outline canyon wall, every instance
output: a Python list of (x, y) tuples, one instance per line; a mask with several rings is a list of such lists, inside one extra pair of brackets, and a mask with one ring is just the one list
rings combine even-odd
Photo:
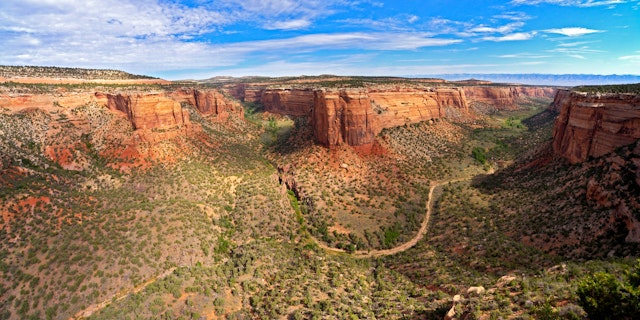
[(372, 144), (376, 135), (383, 129), (445, 117), (447, 108), (453, 108), (466, 115), (469, 111), (463, 90), (455, 88), (421, 88), (397, 86), (384, 86), (368, 88), (339, 89), (289, 88), (268, 88), (245, 85), (238, 85), (227, 89), (233, 96), (244, 101), (261, 103), (265, 111), (284, 115), (309, 117), (313, 129), (316, 142), (329, 147), (342, 144), (353, 146), (368, 146)]
[(584, 161), (591, 157), (599, 157), (613, 151), (619, 147), (630, 144), (640, 139), (640, 95), (630, 94), (590, 94), (560, 90), (556, 96), (551, 108), (560, 112), (555, 124), (553, 138), (553, 148), (555, 153), (567, 159), (572, 163), (576, 163)]
[(312, 89), (271, 89), (260, 91), (260, 98), (256, 100), (256, 96), (253, 90), (249, 90), (249, 98), (253, 97), (254, 102), (260, 102), (263, 106), (265, 111), (273, 113), (296, 116), (309, 116), (313, 108), (316, 90)]
[(309, 117), (312, 123), (316, 142), (330, 147), (344, 143), (353, 146), (370, 145), (376, 135), (383, 129), (448, 117), (473, 118), (469, 110), (469, 102), (478, 102), (492, 105), (497, 109), (514, 109), (523, 97), (552, 97), (556, 90), (550, 87), (498, 86), (431, 87), (396, 85), (379, 85), (362, 88), (343, 89), (302, 87), (272, 88), (265, 85), (239, 84), (225, 88), (229, 93), (239, 100), (263, 104), (265, 111), (284, 115)]
[(314, 137), (317, 142), (327, 146), (333, 146), (345, 143), (352, 146), (364, 146), (372, 144), (377, 134), (381, 130), (378, 122), (372, 107), (371, 100), (365, 89), (342, 89), (340, 90), (318, 90), (314, 92), (313, 109), (312, 108), (311, 120), (314, 130)]
[(466, 98), (471, 102), (476, 102), (494, 106), (499, 109), (510, 110), (516, 108), (518, 100), (524, 97), (534, 98), (538, 97), (553, 98), (555, 93), (556, 89), (551, 87), (512, 86), (465, 86), (463, 88)]
[(186, 103), (196, 108), (201, 114), (208, 115), (213, 115), (216, 120), (225, 121), (230, 115), (234, 114), (239, 117), (242, 118), (244, 114), (242, 107), (239, 102), (228, 98), (220, 92), (216, 90), (201, 90), (189, 88), (182, 88), (174, 91), (170, 93), (170, 97), (174, 100), (181, 103)]
[(453, 108), (464, 114), (468, 114), (468, 105), (463, 91), (455, 88), (443, 88), (428, 90), (421, 90), (409, 88), (397, 88), (393, 90), (370, 90), (369, 95), (379, 119), (381, 129), (395, 127), (402, 125), (443, 118), (446, 116), (446, 108)]
[(187, 110), (183, 110), (180, 103), (168, 97), (163, 93), (135, 93), (125, 94), (120, 93), (116, 94), (106, 94), (107, 101), (106, 106), (111, 110), (123, 112), (131, 122), (134, 130), (143, 129), (167, 129), (190, 124), (189, 115)]

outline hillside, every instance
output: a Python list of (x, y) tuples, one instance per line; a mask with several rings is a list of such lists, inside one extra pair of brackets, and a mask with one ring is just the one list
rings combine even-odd
[(113, 80), (136, 79), (156, 79), (148, 76), (131, 74), (120, 70), (104, 69), (94, 69), (72, 68), (54, 67), (32, 66), (0, 66), (0, 77), (5, 78), (13, 78), (17, 77), (26, 78), (73, 78), (87, 80)]
[[(638, 254), (633, 217), (637, 218), (638, 162), (640, 151), (636, 141), (603, 156), (572, 165), (551, 148), (557, 113), (549, 109), (554, 88), (481, 84), (460, 85), (399, 79), (370, 80), (332, 79), (327, 87), (293, 78), (283, 85), (255, 81), (211, 86), (98, 84), (66, 85), (5, 83), (0, 90), (0, 318), (75, 318), (298, 319), (331, 318), (443, 319), (456, 294), (463, 298), (453, 309), (459, 318), (471, 319), (502, 318), (584, 318), (576, 289), (582, 277), (600, 270), (620, 275), (630, 270)], [(404, 245), (416, 236), (426, 219), (427, 231), (414, 246)], [(390, 252), (394, 255), (378, 254), (368, 258), (367, 252)]]
[(39, 84), (70, 85), (86, 84), (121, 85), (133, 85), (137, 84), (144, 85), (158, 84), (163, 85), (170, 85), (169, 81), (148, 76), (131, 74), (120, 70), (100, 69), (67, 68), (59, 67), (27, 66), (0, 66), (0, 82), (10, 85), (23, 84)]

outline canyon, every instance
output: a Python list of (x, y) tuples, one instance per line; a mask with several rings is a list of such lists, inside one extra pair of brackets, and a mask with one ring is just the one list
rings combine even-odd
[[(640, 182), (640, 147), (637, 142), (614, 147), (636, 137), (635, 99), (628, 95), (588, 95), (559, 90), (549, 111), (543, 111), (554, 98), (555, 88), (500, 85), (479, 81), (459, 82), (320, 77), (312, 79), (269, 79), (247, 83), (110, 86), (7, 83), (0, 88), (0, 229), (3, 257), (0, 262), (0, 305), (4, 318), (50, 317), (68, 320), (89, 310), (98, 318), (117, 318), (130, 315), (199, 318), (237, 317), (265, 319), (319, 315), (337, 319), (351, 312), (359, 318), (394, 317), (387, 312), (398, 311), (411, 318), (443, 318), (435, 312), (450, 308), (451, 295), (469, 293), (469, 288), (487, 287), (482, 299), (464, 298), (457, 311), (480, 310), (478, 318), (487, 317), (498, 300), (515, 313), (537, 318), (536, 310), (553, 296), (554, 306), (576, 308), (576, 298), (567, 292), (586, 271), (571, 257), (636, 256), (640, 233), (637, 193)], [(572, 277), (558, 277), (545, 270), (565, 270), (553, 266), (568, 259)], [(486, 151), (486, 163), (480, 163), (472, 154), (477, 147)], [(394, 254), (388, 259), (366, 260), (384, 254)], [(590, 150), (586, 159), (578, 150)]]
[(528, 98), (552, 98), (556, 88), (548, 87), (505, 86), (465, 86), (459, 87), (438, 85), (434, 86), (398, 84), (382, 84), (370, 85), (358, 88), (341, 88), (309, 86), (273, 86), (244, 83), (226, 86), (227, 92), (241, 101), (261, 104), (266, 112), (296, 117), (307, 117), (312, 125), (316, 142), (330, 148), (344, 144), (366, 151), (372, 148), (375, 137), (384, 129), (427, 121), (434, 121), (446, 118), (458, 121), (471, 121), (479, 115), (470, 109), (477, 104), (486, 104), (494, 106), (498, 110), (514, 110), (518, 102)]

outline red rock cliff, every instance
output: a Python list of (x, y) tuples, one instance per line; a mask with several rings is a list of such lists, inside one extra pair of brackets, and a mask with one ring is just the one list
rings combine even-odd
[[(163, 93), (133, 93), (129, 94), (106, 94), (107, 100), (107, 107), (112, 110), (120, 111), (127, 115), (132, 124), (134, 129), (166, 129), (190, 124), (188, 111), (182, 109), (180, 103), (168, 97)], [(101, 94), (96, 94), (96, 96), (101, 96)]]
[(463, 113), (468, 113), (468, 108), (463, 91), (455, 88), (443, 89), (420, 89), (408, 87), (375, 87), (377, 88), (341, 89), (266, 89), (262, 90), (260, 102), (262, 103), (266, 111), (286, 115), (310, 117), (314, 132), (314, 136), (317, 142), (329, 147), (345, 143), (352, 146), (370, 145), (376, 136), (382, 129), (445, 117), (446, 108), (454, 108)]
[(468, 113), (468, 107), (464, 93), (460, 90), (455, 88), (447, 89), (422, 90), (409, 88), (397, 88), (394, 90), (371, 90), (369, 94), (375, 110), (378, 115), (381, 129), (388, 128), (435, 119), (443, 118), (446, 114), (446, 108), (453, 108), (457, 109), (463, 113)]
[(226, 97), (220, 92), (216, 90), (179, 89), (171, 93), (170, 95), (175, 101), (188, 103), (193, 106), (201, 113), (207, 115), (215, 115), (217, 120), (226, 120), (231, 114), (235, 114), (236, 116), (243, 117), (243, 112), (242, 108), (238, 102)]
[(314, 89), (271, 89), (262, 91), (260, 101), (264, 107), (264, 110), (269, 112), (297, 116), (307, 116), (309, 115), (314, 104)]
[(467, 100), (492, 105), (499, 109), (503, 109), (507, 110), (516, 108), (518, 100), (523, 97), (545, 97), (550, 98), (554, 96), (555, 92), (555, 88), (547, 87), (509, 86), (467, 86), (463, 89)]
[(553, 148), (555, 153), (567, 159), (572, 163), (582, 162), (590, 157), (599, 157), (613, 151), (618, 147), (630, 144), (640, 139), (640, 95), (626, 94), (588, 94), (561, 90), (557, 94), (553, 104), (555, 109), (559, 109), (560, 113), (555, 123), (553, 142)]
[(318, 90), (314, 92), (313, 108), (311, 118), (314, 130), (314, 136), (317, 142), (329, 147), (345, 143), (352, 146), (360, 146), (372, 144), (376, 135), (380, 129), (377, 124), (376, 114), (374, 112), (368, 95), (366, 89), (344, 89), (340, 90)]

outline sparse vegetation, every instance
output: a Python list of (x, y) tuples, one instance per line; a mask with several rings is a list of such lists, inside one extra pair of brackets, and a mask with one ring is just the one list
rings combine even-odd
[[(134, 133), (130, 123), (94, 103), (76, 107), (55, 106), (55, 112), (0, 110), (0, 318), (33, 318), (66, 319), (83, 314), (98, 319), (127, 318), (338, 319), (443, 319), (455, 294), (463, 295), (455, 314), (468, 319), (582, 319), (602, 315), (636, 317), (639, 263), (624, 256), (638, 256), (638, 245), (624, 242), (625, 232), (617, 225), (598, 233), (611, 208), (600, 208), (586, 194), (586, 178), (600, 182), (603, 189), (619, 195), (628, 208), (634, 208), (639, 188), (635, 180), (635, 145), (620, 148), (615, 154), (573, 167), (546, 157), (554, 115), (542, 111), (548, 101), (523, 101), (517, 111), (491, 112), (473, 122), (461, 123), (445, 120), (413, 124), (384, 130), (376, 141), (384, 152), (364, 156), (345, 146), (330, 150), (314, 144), (309, 121), (262, 113), (260, 105), (245, 104), (245, 120), (233, 116), (223, 123), (213, 121), (187, 105), (183, 106), (197, 130), (137, 145), (138, 155), (120, 145)], [(392, 248), (414, 237), (423, 220), (431, 184), (452, 181), (435, 189), (433, 211), (426, 237), (412, 248), (390, 257), (358, 258), (353, 251)], [(332, 76), (307, 78), (321, 85), (358, 86), (409, 80), (390, 78), (331, 79)], [(2, 92), (42, 92), (55, 89), (42, 85), (4, 84)], [(325, 252), (308, 234), (330, 246), (344, 249), (346, 253)], [(67, 156), (78, 166), (65, 169), (56, 159)], [(149, 90), (152, 86), (134, 86), (127, 90)], [(85, 91), (81, 85), (63, 89)], [(545, 167), (532, 160), (547, 160)]]

